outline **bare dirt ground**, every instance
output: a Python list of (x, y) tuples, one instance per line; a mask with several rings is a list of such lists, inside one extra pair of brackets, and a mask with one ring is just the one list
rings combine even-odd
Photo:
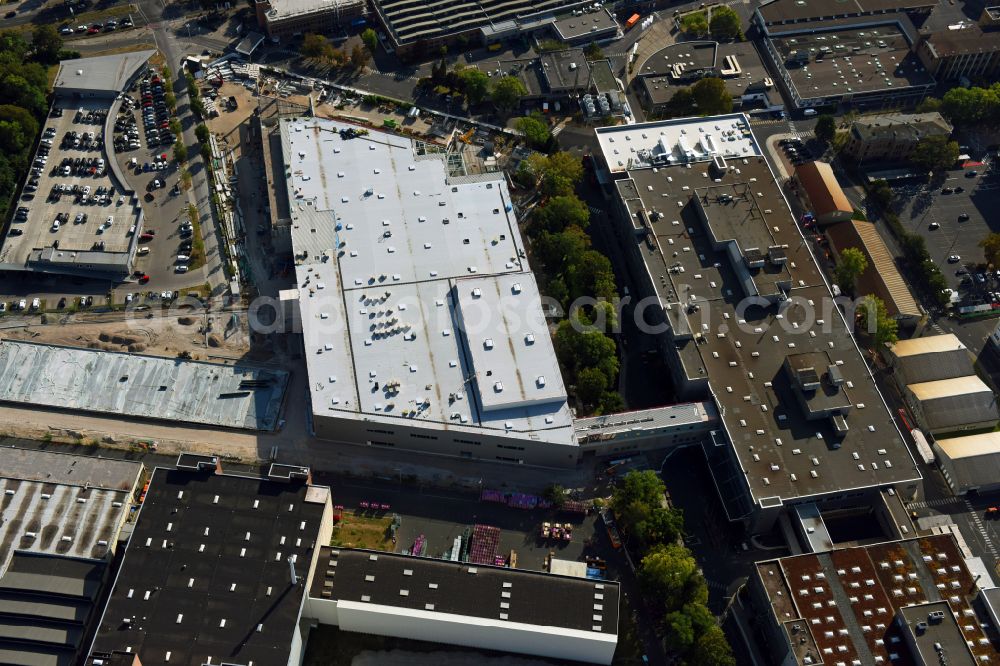
[(92, 321), (71, 321), (61, 324), (28, 324), (19, 328), (8, 328), (3, 331), (3, 338), (74, 347), (98, 349), (106, 351), (135, 352), (158, 356), (175, 357), (183, 351), (188, 351), (194, 359), (224, 362), (238, 359), (261, 360), (259, 346), (267, 346), (265, 341), (256, 338), (253, 350), (246, 327), (244, 313), (236, 313), (239, 323), (233, 326), (231, 313), (214, 313), (207, 315), (197, 312), (147, 318), (140, 311), (127, 318), (119, 314)]

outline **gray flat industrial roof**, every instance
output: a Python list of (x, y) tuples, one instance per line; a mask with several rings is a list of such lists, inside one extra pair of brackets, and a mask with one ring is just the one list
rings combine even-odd
[(878, 14), (888, 12), (928, 9), (937, 4), (934, 0), (844, 0), (840, 2), (829, 2), (829, 0), (772, 0), (763, 4), (756, 10), (767, 24), (801, 21), (850, 15), (855, 16)]
[(68, 666), (79, 663), (80, 654), (92, 614), (98, 601), (106, 566), (105, 561), (17, 551), (0, 579), (0, 663), (27, 666)]
[(618, 23), (612, 14), (606, 9), (602, 7), (597, 11), (587, 12), (577, 16), (567, 15), (556, 20), (552, 26), (559, 38), (566, 41), (581, 39), (589, 35), (593, 35), (595, 39), (605, 39), (609, 33), (617, 31)]
[(583, 89), (589, 84), (590, 74), (589, 66), (583, 49), (566, 49), (557, 51), (543, 53), (539, 58), (538, 66), (550, 92), (555, 93)]
[(315, 14), (319, 17), (327, 13), (336, 13), (352, 10), (363, 4), (363, 0), (269, 0), (270, 7), (265, 14), (266, 20), (270, 23), (274, 23), (289, 19)]
[(44, 483), (94, 487), (108, 490), (129, 491), (135, 483), (142, 466), (140, 462), (134, 461), (12, 447), (0, 448), (0, 477), (25, 481), (35, 481)]
[(941, 663), (950, 666), (975, 666), (977, 662), (968, 645), (959, 627), (950, 605), (945, 600), (900, 608), (899, 614), (912, 638), (921, 662), (927, 664)]
[[(627, 171), (627, 177), (614, 182), (636, 230), (647, 229), (649, 242), (635, 235), (646, 272), (672, 323), (683, 371), (693, 380), (707, 377), (741, 468), (737, 472), (756, 500), (770, 502), (903, 482), (921, 478), (915, 464), (838, 309), (833, 307), (831, 294), (743, 115), (728, 116), (666, 121), (597, 130), (598, 140), (611, 171)], [(740, 232), (737, 237), (766, 234), (782, 252), (788, 274), (787, 297), (779, 307), (745, 301), (756, 281), (752, 270), (726, 250), (714, 246), (701, 213), (706, 212), (713, 225), (716, 206), (693, 202), (717, 187), (742, 187), (755, 202), (755, 214), (742, 223), (767, 228)], [(785, 357), (810, 352), (825, 352), (846, 380), (842, 393), (850, 396), (852, 406), (845, 416), (849, 429), (835, 448), (837, 436), (829, 419), (810, 420), (800, 407), (784, 367)], [(712, 161), (712, 149), (728, 151), (725, 173), (720, 174)], [(671, 162), (656, 158), (670, 154)]]
[[(94, 642), (94, 653), (130, 649), (145, 663), (165, 663), (198, 666), (211, 662), (269, 665), (286, 663), (299, 617), (308, 572), (329, 500), (329, 489), (294, 481), (288, 482), (199, 471), (156, 468), (154, 472), (123, 561)], [(292, 586), (288, 558), (293, 558), (299, 582)]]
[(61, 61), (54, 85), (54, 89), (57, 94), (66, 90), (71, 92), (80, 91), (115, 93), (122, 91), (129, 81), (156, 51), (152, 49), (119, 54), (75, 59)]
[[(933, 86), (934, 80), (911, 49), (907, 36), (897, 24), (884, 24), (866, 28), (849, 29), (827, 32), (802, 32), (791, 36), (771, 37), (770, 41), (779, 56), (779, 66), (783, 68), (799, 96), (804, 99)], [(809, 53), (809, 60), (800, 66), (794, 66), (793, 55)], [(823, 49), (827, 49), (823, 58), (817, 58)]]
[[(551, 341), (542, 319), (538, 287), (529, 269), (507, 187), (502, 178), (448, 179), (443, 155), (417, 155), (410, 139), (374, 131), (351, 139), (339, 133), (350, 126), (325, 119), (282, 120), (281, 132), (292, 219), (292, 243), (296, 255), (299, 299), (314, 413), (389, 422), (402, 418), (434, 428), (489, 428), (499, 434), (573, 444), (572, 419)], [(502, 351), (518, 363), (524, 357), (533, 367), (489, 365), (506, 379), (498, 392), (495, 379), (479, 366)], [(466, 307), (477, 315), (475, 335), (488, 330), (494, 347), (487, 351), (484, 338), (472, 342), (468, 330), (457, 324)], [(506, 319), (499, 308), (485, 311), (472, 301), (472, 289), (478, 289), (483, 302), (512, 307), (519, 318)], [(530, 373), (530, 382), (513, 373)], [(538, 386), (537, 376), (545, 376), (544, 386)]]
[(431, 604), (433, 612), (494, 620), (501, 602), (508, 602), (510, 607), (503, 607), (508, 622), (602, 634), (618, 634), (619, 587), (617, 582), (556, 575), (542, 572), (471, 564), (462, 562), (356, 549), (341, 549), (322, 547), (310, 593), (310, 597), (367, 603), (423, 611)]
[(16, 550), (90, 558), (101, 558), (107, 555), (117, 536), (131, 503), (130, 493), (137, 482), (142, 463), (24, 449), (6, 448), (0, 450), (0, 487), (3, 492), (2, 513), (3, 519), (0, 523), (0, 572), (4, 569)]
[(243, 429), (270, 430), (275, 427), (288, 378), (287, 372), (241, 365), (230, 366), (133, 354), (53, 346), (21, 341), (1, 340), (0, 345), (0, 401), (150, 419), (177, 421)]

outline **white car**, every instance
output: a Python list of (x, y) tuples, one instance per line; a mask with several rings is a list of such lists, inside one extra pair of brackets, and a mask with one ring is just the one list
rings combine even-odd
[(950, 255), (947, 259), (948, 263), (957, 263), (961, 261), (961, 257), (958, 255)]
[(108, 216), (106, 219), (105, 223), (106, 227), (111, 227), (113, 223), (113, 216)]
[(129, 304), (133, 301), (133, 297), (134, 297), (133, 293), (128, 293), (125, 298), (125, 304)]
[(136, 224), (132, 224), (129, 231), (129, 235), (134, 235), (136, 231), (137, 227)]
[(117, 205), (120, 206), (124, 203), (124, 196), (121, 196), (118, 198)]
[(40, 305), (40, 299), (38, 298), (34, 298), (31, 303), (31, 310), (35, 310), (39, 309)]
[(16, 309), (23, 310), (27, 307), (27, 303), (25, 299), (21, 299), (18, 304), (18, 308)]
[(149, 254), (151, 248), (147, 247), (142, 247), (138, 249), (137, 254), (139, 256), (143, 256)]
[(50, 231), (54, 232), (58, 231), (60, 227), (60, 223), (59, 220), (55, 220), (57, 221), (54, 221), (52, 226)]
[(187, 265), (179, 265), (175, 267), (175, 272), (178, 273), (184, 273), (188, 272), (189, 269)]
[(176, 262), (179, 263), (185, 263), (191, 260), (189, 255), (179, 254), (176, 258)]
[(6, 312), (7, 306), (6, 302), (0, 301), (0, 313)]

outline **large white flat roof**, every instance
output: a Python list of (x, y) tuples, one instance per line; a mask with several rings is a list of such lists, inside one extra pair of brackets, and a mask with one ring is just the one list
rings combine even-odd
[[(314, 414), (363, 417), (371, 421), (420, 420), (430, 428), (491, 428), (501, 434), (575, 444), (572, 418), (552, 344), (542, 315), (537, 284), (529, 270), (505, 181), (470, 178), (449, 179), (443, 155), (417, 155), (410, 139), (377, 132), (351, 138), (339, 132), (351, 126), (323, 119), (301, 118), (281, 120), (281, 134), (289, 195), (301, 317)], [(474, 288), (489, 305), (487, 321), (477, 318), (470, 338), (460, 321), (478, 307), (462, 301)], [(481, 331), (488, 331), (495, 354), (485, 355)], [(524, 346), (529, 334), (534, 344)]]
[(613, 173), (652, 166), (666, 166), (709, 160), (716, 155), (726, 158), (747, 158), (761, 155), (760, 149), (751, 132), (748, 118), (743, 114), (736, 113), (702, 118), (680, 118), (648, 123), (597, 128), (596, 133), (599, 146), (609, 170)]

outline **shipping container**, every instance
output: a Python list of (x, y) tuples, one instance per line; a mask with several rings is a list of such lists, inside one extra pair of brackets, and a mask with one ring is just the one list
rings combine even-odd
[(625, 26), (626, 30), (631, 28), (639, 22), (640, 16), (639, 14), (633, 14), (626, 22)]

